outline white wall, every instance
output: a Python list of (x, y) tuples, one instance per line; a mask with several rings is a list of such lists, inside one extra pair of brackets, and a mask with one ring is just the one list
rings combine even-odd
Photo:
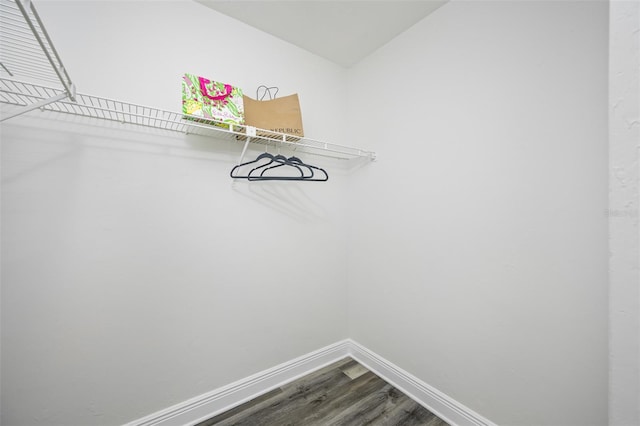
[(610, 13), (610, 54), (609, 133), (610, 137), (609, 160), (609, 219), (610, 323), (609, 327), (610, 345), (609, 426), (623, 426), (640, 424), (640, 328), (639, 221), (639, 189), (638, 180), (640, 173), (638, 159), (640, 132), (640, 3), (629, 1), (612, 1)]
[[(37, 111), (2, 125), (2, 425), (120, 425), (345, 338), (346, 308), (345, 177), (342, 169), (329, 168), (331, 179), (325, 184), (273, 183), (267, 186), (232, 183), (227, 174), (240, 154), (240, 145), (191, 136), (154, 134), (116, 124), (97, 125), (70, 117), (54, 119)], [(214, 12), (195, 2), (72, 2), (39, 1), (38, 8), (80, 92), (176, 110), (180, 109), (180, 76), (188, 71), (239, 85), (251, 93), (261, 82), (280, 86), (282, 94), (299, 92), (307, 136), (345, 144), (343, 113), (332, 106), (346, 88), (344, 69)], [(308, 156), (307, 161), (324, 166), (320, 158)]]
[(350, 337), (500, 425), (602, 425), (607, 423), (607, 165), (607, 54), (608, 6), (606, 2), (475, 2), (451, 1), (349, 71), (353, 142), (378, 151), (379, 160), (352, 177), (349, 331)]
[[(348, 72), (192, 2), (40, 2), (37, 6), (80, 91), (175, 110), (179, 108), (179, 75), (189, 70), (252, 89), (262, 82), (280, 85), (281, 93), (300, 92), (307, 135), (377, 150), (380, 159), (347, 178), (337, 169), (327, 185), (232, 185), (226, 175), (240, 152), (237, 144), (181, 135), (152, 135), (125, 127), (56, 119), (37, 112), (2, 125), (2, 425), (118, 425), (349, 336), (499, 424), (607, 424), (607, 139), (607, 4), (599, 2), (451, 2)], [(345, 137), (346, 121), (333, 102), (348, 89), (351, 137)], [(223, 48), (218, 40), (231, 38), (238, 44)], [(630, 395), (625, 384), (611, 395)], [(348, 272), (350, 305), (344, 291)]]

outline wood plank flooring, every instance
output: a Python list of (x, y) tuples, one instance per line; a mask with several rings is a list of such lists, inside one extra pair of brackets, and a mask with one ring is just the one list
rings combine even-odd
[(368, 425), (375, 426), (448, 426), (448, 424), (349, 357), (337, 362), (199, 424), (196, 426), (209, 426), (213, 425), (226, 426), (327, 426), (331, 425), (358, 426)]

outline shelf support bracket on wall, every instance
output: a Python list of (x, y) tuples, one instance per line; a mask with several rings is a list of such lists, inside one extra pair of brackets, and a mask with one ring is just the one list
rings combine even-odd
[(240, 157), (238, 163), (238, 164), (242, 164), (245, 155), (252, 137), (256, 136), (256, 128), (252, 126), (246, 126), (245, 129), (247, 137)]
[(7, 120), (14, 117), (28, 112), (42, 107), (49, 104), (56, 102), (60, 100), (68, 98), (68, 93), (61, 93), (51, 98), (44, 99), (14, 111), (0, 118), (0, 122)]
[[(75, 88), (69, 77), (67, 72), (40, 18), (35, 8), (30, 0), (17, 0), (16, 4), (24, 18), (25, 22), (31, 30), (33, 36), (41, 47), (42, 51), (65, 90), (67, 95), (72, 101), (76, 102), (76, 98)], [(33, 15), (35, 22), (30, 18), (29, 10)]]
[[(1, 0), (1, 14), (3, 31), (1, 35), (3, 48), (0, 66), (3, 72), (15, 78), (28, 77), (37, 80), (51, 81), (61, 84), (64, 93), (54, 94), (49, 90), (37, 97), (32, 91), (21, 96), (8, 95), (1, 100), (19, 106), (15, 111), (9, 111), (0, 118), (0, 122), (59, 101), (66, 99), (76, 102), (76, 90), (49, 35), (44, 26), (31, 0)], [(31, 105), (24, 100), (39, 99)], [(21, 15), (22, 19), (17, 18)]]

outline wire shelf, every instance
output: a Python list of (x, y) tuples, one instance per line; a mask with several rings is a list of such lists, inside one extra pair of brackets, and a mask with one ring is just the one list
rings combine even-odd
[(2, 48), (0, 52), (0, 71), (2, 75), (19, 78), (28, 78), (43, 82), (61, 84), (61, 88), (72, 95), (72, 82), (32, 2), (27, 0), (0, 0), (0, 44)]
[(44, 98), (33, 104), (24, 104), (22, 108), (2, 117), (2, 121), (59, 100), (67, 98), (75, 101), (75, 88), (31, 0), (0, 0), (0, 77), (13, 77), (31, 81), (43, 82), (55, 84), (63, 91), (52, 97)]
[[(285, 146), (293, 149), (345, 159), (360, 157), (375, 159), (375, 153), (356, 148), (305, 138), (297, 137), (264, 129), (257, 129), (249, 126), (229, 124), (214, 120), (111, 99), (78, 93), (75, 102), (68, 99), (63, 99), (40, 106), (40, 109), (55, 112), (130, 124), (175, 132), (221, 138), (229, 138), (239, 141), (266, 144), (276, 146)], [(0, 78), (0, 102), (18, 108), (37, 103), (45, 99), (49, 99), (64, 95), (64, 90), (7, 78)]]
[[(5, 104), (0, 122), (33, 110), (38, 109), (79, 116), (130, 124), (162, 130), (222, 138), (229, 138), (240, 141), (281, 146), (336, 158), (346, 159), (360, 157), (375, 159), (375, 152), (354, 148), (241, 125), (231, 125), (215, 120), (84, 94), (76, 94), (74, 86), (31, 0), (0, 0), (0, 103)], [(243, 155), (248, 147), (245, 142)]]

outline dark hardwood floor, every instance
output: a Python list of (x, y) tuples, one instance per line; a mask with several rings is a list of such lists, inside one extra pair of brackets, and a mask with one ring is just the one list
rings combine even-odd
[(197, 425), (204, 426), (218, 425), (223, 426), (239, 425), (248, 426), (321, 426), (338, 425), (361, 426), (365, 425), (386, 426), (411, 426), (415, 425), (448, 426), (445, 422), (349, 357), (333, 364), (279, 388)]

